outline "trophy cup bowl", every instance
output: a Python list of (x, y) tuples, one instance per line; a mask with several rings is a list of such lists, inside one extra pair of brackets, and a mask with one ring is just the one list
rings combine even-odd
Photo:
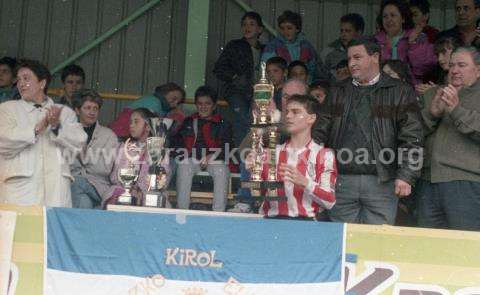
[(148, 137), (147, 140), (147, 149), (148, 155), (149, 155), (152, 162), (151, 163), (152, 165), (156, 165), (160, 162), (163, 157), (163, 149), (165, 142), (165, 138), (163, 137)]
[(143, 205), (149, 207), (165, 207), (167, 195), (165, 189), (167, 182), (167, 172), (164, 167), (160, 166), (165, 156), (165, 151), (164, 147), (166, 140), (166, 124), (162, 121), (165, 119), (155, 118), (151, 118), (152, 132), (153, 136), (147, 138), (147, 152), (151, 160), (149, 170), (149, 188), (144, 199)]
[(138, 175), (136, 170), (134, 167), (130, 166), (131, 167), (124, 168), (120, 168), (118, 171), (118, 178), (123, 187), (124, 187), (125, 191), (123, 194), (118, 197), (117, 204), (124, 205), (135, 205), (136, 203), (136, 197), (132, 196), (130, 192), (130, 189), (132, 185), (137, 179)]

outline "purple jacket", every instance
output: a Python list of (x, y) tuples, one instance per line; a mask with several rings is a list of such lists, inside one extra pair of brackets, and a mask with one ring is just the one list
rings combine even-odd
[[(437, 63), (437, 59), (434, 53), (433, 44), (429, 42), (427, 37), (423, 32), (418, 36), (414, 43), (409, 43), (409, 36), (415, 31), (412, 29), (406, 31), (399, 41), (397, 47), (398, 55), (398, 59), (409, 64), (415, 84), (422, 83), (424, 78), (431, 72)], [(391, 45), (388, 41), (385, 31), (379, 31), (374, 37), (381, 47), (381, 59), (386, 60), (391, 59), (392, 53), (392, 49)]]

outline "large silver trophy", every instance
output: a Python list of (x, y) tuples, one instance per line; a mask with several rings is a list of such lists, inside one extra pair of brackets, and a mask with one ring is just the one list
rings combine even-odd
[(168, 195), (166, 190), (167, 180), (167, 172), (162, 165), (162, 163), (167, 155), (165, 145), (168, 128), (172, 125), (173, 121), (167, 118), (151, 118), (150, 123), (152, 136), (147, 138), (147, 152), (150, 158), (149, 177), (149, 188), (144, 199), (143, 206), (152, 207), (158, 207), (165, 208), (168, 201)]
[[(278, 197), (275, 192), (277, 188), (283, 187), (283, 182), (277, 180), (276, 169), (276, 146), (278, 135), (278, 131), (279, 123), (274, 121), (273, 115), (268, 112), (268, 108), (274, 94), (274, 86), (267, 80), (266, 73), (266, 63), (261, 63), (261, 77), (257, 84), (254, 85), (254, 99), (255, 103), (258, 107), (258, 114), (253, 113), (253, 121), (251, 125), (252, 131), (252, 150), (255, 154), (254, 166), (252, 170), (252, 174), (249, 181), (243, 181), (241, 185), (244, 188), (249, 188), (260, 191), (260, 196), (267, 200), (283, 200), (285, 197)], [(267, 166), (268, 174), (266, 177), (262, 177), (263, 166)]]

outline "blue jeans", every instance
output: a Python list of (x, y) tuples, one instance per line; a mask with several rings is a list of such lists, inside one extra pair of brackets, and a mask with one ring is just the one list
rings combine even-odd
[[(252, 196), (251, 194), (251, 190), (248, 188), (242, 188), (240, 187), (237, 192), (236, 197), (236, 201), (239, 202), (248, 204), (252, 206), (254, 204), (255, 200)], [(240, 181), (246, 181), (250, 180), (250, 172), (245, 168), (245, 164), (241, 161), (239, 166), (240, 174)]]
[(248, 133), (250, 128), (251, 118), (251, 105), (250, 100), (246, 99), (245, 95), (239, 94), (235, 94), (228, 97), (228, 105), (233, 117), (232, 125), (233, 129), (233, 141), (236, 147), (239, 147), (241, 143), (244, 138)]
[(480, 230), (480, 182), (464, 181), (455, 181), (439, 183), (431, 183), (421, 179), (417, 184), (418, 188), (417, 203), (418, 201), (418, 224), (422, 227), (455, 229), (460, 230)]
[(75, 208), (91, 209), (96, 208), (100, 208), (101, 202), (102, 204), (102, 199), (93, 185), (89, 183), (87, 179), (81, 176), (76, 176), (74, 181), (71, 185), (72, 207)]
[(336, 186), (336, 203), (333, 208), (329, 211), (329, 215), (332, 221), (339, 222), (370, 224), (394, 224), (397, 211), (398, 199), (395, 195), (395, 190), (394, 181), (383, 182), (379, 182), (378, 177), (374, 175), (347, 175), (343, 174), (338, 176)]

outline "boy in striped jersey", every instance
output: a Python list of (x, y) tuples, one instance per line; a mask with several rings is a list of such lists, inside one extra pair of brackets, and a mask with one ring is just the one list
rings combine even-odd
[[(277, 179), (284, 182), (284, 187), (276, 190), (277, 196), (287, 196), (287, 201), (265, 201), (259, 211), (269, 218), (300, 219), (314, 220), (315, 216), (323, 210), (332, 208), (335, 203), (335, 185), (337, 172), (334, 152), (314, 142), (311, 136), (311, 129), (317, 118), (320, 106), (319, 102), (309, 95), (293, 95), (287, 101), (284, 121), (286, 129), (291, 138), (283, 144), (276, 146)], [(246, 160), (246, 169), (252, 170), (255, 153), (250, 153)], [(268, 174), (266, 163), (263, 172), (264, 180)]]

